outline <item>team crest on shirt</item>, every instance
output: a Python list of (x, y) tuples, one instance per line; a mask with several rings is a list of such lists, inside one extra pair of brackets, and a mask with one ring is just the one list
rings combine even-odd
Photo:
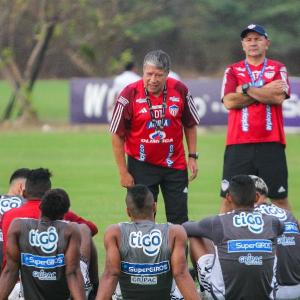
[(177, 114), (179, 110), (179, 107), (176, 105), (174, 104), (170, 106), (169, 109), (170, 114), (175, 117)]
[(170, 99), (169, 100), (173, 102), (179, 102), (180, 101), (179, 97), (172, 96), (168, 98)]

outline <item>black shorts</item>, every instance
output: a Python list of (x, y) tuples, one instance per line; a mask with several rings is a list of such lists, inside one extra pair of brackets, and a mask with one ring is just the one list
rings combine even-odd
[(187, 195), (188, 197), (188, 175), (187, 170), (180, 170), (158, 166), (136, 160), (131, 157), (128, 157), (128, 171), (133, 176), (135, 184), (144, 184), (150, 189), (154, 196), (155, 201), (157, 201), (160, 186), (164, 201), (167, 221), (176, 224), (181, 224), (188, 220)]
[(225, 198), (227, 184), (233, 176), (242, 174), (255, 175), (261, 177), (267, 184), (269, 191), (268, 198), (275, 199), (282, 199), (287, 197), (288, 193), (288, 173), (285, 152), (285, 146), (279, 143), (271, 142), (269, 143), (255, 143), (231, 145), (227, 146), (225, 150), (222, 182), (221, 189), (221, 196)]

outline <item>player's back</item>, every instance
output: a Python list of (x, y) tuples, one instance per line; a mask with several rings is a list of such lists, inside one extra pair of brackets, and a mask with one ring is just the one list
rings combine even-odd
[(24, 295), (25, 299), (36, 300), (64, 300), (68, 299), (70, 295), (65, 274), (65, 260), (64, 255), (67, 243), (65, 239), (65, 229), (68, 223), (64, 221), (59, 221), (43, 222), (39, 220), (25, 218), (21, 220), (21, 230), (19, 238), (20, 251), (21, 255), (21, 280), (23, 285)]
[(278, 258), (276, 274), (277, 280), (279, 285), (286, 286), (299, 285), (300, 283), (300, 239), (300, 235), (298, 223), (297, 221), (290, 211), (285, 210), (276, 206), (277, 205), (264, 203), (257, 206), (256, 210), (264, 214), (270, 215), (275, 217), (282, 221), (284, 225), (284, 230), (283, 235), (277, 238), (277, 254)]
[(121, 273), (119, 281), (123, 298), (127, 300), (152, 299), (169, 300), (170, 296), (172, 281), (172, 277), (170, 261), (171, 254), (168, 243), (169, 235), (169, 224), (156, 224), (150, 221), (143, 221), (131, 223), (120, 223), (121, 235), (121, 243), (120, 247), (121, 261)]
[(237, 211), (216, 217), (215, 224), (219, 229), (216, 230), (216, 234), (213, 239), (216, 247), (216, 260), (213, 268), (220, 276), (221, 280), (220, 287), (224, 291), (225, 299), (261, 299), (273, 299), (275, 276), (274, 269), (276, 266), (276, 238), (282, 231), (282, 224), (275, 218), (252, 211)]

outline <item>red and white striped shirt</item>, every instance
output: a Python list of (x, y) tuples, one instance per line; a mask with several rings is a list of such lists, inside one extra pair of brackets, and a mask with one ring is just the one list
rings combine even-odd
[[(111, 132), (125, 138), (125, 152), (130, 156), (138, 160), (160, 166), (182, 170), (186, 169), (186, 163), (183, 142), (183, 127), (191, 127), (199, 123), (199, 116), (193, 98), (189, 93), (187, 87), (181, 82), (171, 78), (167, 78), (166, 83), (167, 94), (165, 115), (163, 125), (163, 130), (159, 133), (156, 129), (151, 117), (149, 106), (147, 102), (144, 87), (143, 80), (140, 80), (126, 87), (120, 94), (115, 106), (110, 127)], [(163, 92), (158, 98), (150, 94), (150, 99), (154, 114), (156, 120), (160, 121), (162, 114)]]

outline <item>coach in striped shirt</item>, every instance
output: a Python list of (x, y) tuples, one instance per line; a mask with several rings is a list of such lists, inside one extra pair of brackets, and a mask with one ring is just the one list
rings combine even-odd
[[(110, 128), (112, 135), (113, 150), (119, 171), (121, 186), (130, 187), (136, 184), (143, 184), (149, 187), (156, 201), (160, 188), (164, 199), (167, 219), (169, 222), (180, 224), (188, 220), (187, 202), (188, 186), (188, 168), (190, 172), (190, 181), (197, 176), (198, 169), (197, 162), (197, 127), (199, 119), (194, 101), (187, 88), (182, 82), (167, 77), (170, 69), (170, 59), (167, 53), (160, 50), (148, 52), (144, 59), (142, 79), (127, 86), (120, 94), (115, 105)], [(183, 135), (185, 135), (188, 153), (188, 161), (186, 157), (183, 142)], [(125, 153), (128, 158), (126, 163)]]

